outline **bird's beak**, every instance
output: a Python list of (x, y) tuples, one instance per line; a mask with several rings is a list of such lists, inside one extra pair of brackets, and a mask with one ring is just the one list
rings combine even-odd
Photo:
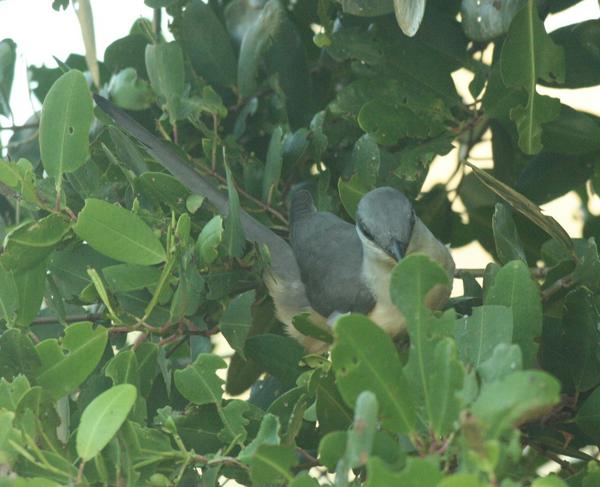
[(393, 256), (396, 261), (400, 261), (405, 255), (406, 254), (407, 244), (396, 240), (394, 240), (389, 250), (390, 254)]

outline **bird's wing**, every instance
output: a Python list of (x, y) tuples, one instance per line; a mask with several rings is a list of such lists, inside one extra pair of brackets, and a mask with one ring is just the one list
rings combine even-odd
[[(157, 138), (126, 113), (106, 99), (98, 95), (94, 95), (94, 99), (99, 107), (112, 118), (121, 129), (140, 142), (153, 157), (175, 177), (192, 192), (206, 197), (219, 213), (226, 216), (229, 210), (227, 197), (205, 180), (191, 168), (189, 164), (178, 155), (176, 151), (165, 142)], [(288, 243), (263, 224), (259, 222), (243, 210), (240, 210), (241, 222), (247, 239), (267, 246), (271, 255), (271, 271), (274, 277), (282, 283), (296, 284), (300, 279), (300, 272), (292, 250)]]
[(354, 227), (333, 214), (325, 212), (314, 212), (294, 222), (291, 241), (310, 305), (325, 318), (335, 313), (356, 312), (367, 313), (374, 307), (374, 301), (362, 278), (362, 245)]

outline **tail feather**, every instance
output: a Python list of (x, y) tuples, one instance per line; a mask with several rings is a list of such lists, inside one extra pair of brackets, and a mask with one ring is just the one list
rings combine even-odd
[(316, 210), (311, 193), (305, 189), (298, 189), (293, 192), (291, 196), (291, 202), (289, 214), (290, 225), (293, 225), (316, 212)]

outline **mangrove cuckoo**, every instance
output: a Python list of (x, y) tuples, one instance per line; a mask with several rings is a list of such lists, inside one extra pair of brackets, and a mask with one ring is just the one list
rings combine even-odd
[[(319, 212), (315, 209), (311, 194), (306, 190), (295, 190), (292, 195), (290, 209), (290, 244), (244, 211), (240, 211), (242, 225), (247, 239), (268, 247), (271, 258), (270, 267), (263, 278), (273, 300), (278, 318), (286, 325), (288, 333), (299, 341), (309, 352), (319, 352), (328, 348), (325, 343), (299, 333), (292, 324), (294, 316), (307, 312), (312, 321), (322, 327), (328, 327), (340, 313), (358, 312), (367, 315), (393, 337), (405, 329), (405, 317), (392, 303), (389, 291), (391, 272), (394, 265), (406, 255), (416, 252), (424, 253), (441, 264), (448, 274), (451, 284), (454, 271), (454, 262), (446, 246), (437, 240), (417, 216), (411, 203), (401, 192), (389, 187), (380, 187), (364, 195), (358, 204), (355, 226), (328, 212)], [(192, 192), (205, 196), (222, 216), (228, 214), (227, 197), (197, 173), (167, 144), (154, 136), (127, 114), (102, 97), (95, 95), (96, 103), (127, 133), (139, 141), (153, 157)], [(444, 305), (450, 294), (451, 287), (437, 286), (426, 297), (426, 305), (434, 309)]]

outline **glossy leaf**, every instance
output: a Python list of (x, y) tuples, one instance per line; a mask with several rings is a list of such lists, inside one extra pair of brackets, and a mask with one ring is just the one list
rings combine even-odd
[(85, 79), (82, 73), (76, 70), (71, 70), (63, 75), (53, 84), (44, 101), (40, 123), (40, 131), (39, 138), (42, 161), (46, 172), (58, 181), (64, 173), (72, 172), (84, 164), (89, 156), (89, 145), (88, 134), (92, 118), (92, 98)]
[(372, 189), (375, 185), (379, 171), (380, 163), (380, 153), (379, 148), (376, 143), (370, 135), (366, 134), (355, 143), (352, 155), (353, 164), (359, 180), (362, 185), (367, 188)]
[(95, 457), (108, 443), (118, 431), (135, 403), (137, 392), (136, 388), (129, 384), (115, 386), (96, 397), (83, 411), (76, 438), (76, 444), (77, 452), (83, 461), (88, 461)]
[(289, 470), (297, 463), (296, 456), (292, 447), (279, 446), (275, 445), (261, 445), (255, 453), (251, 462), (250, 475), (253, 482), (257, 487), (271, 485), (285, 481), (291, 481), (293, 477)]
[(125, 209), (97, 199), (87, 199), (85, 206), (79, 215), (74, 230), (81, 239), (87, 241), (93, 248), (102, 253), (117, 260), (131, 264), (148, 265), (159, 263), (165, 260), (165, 252), (158, 238), (140, 217)]

